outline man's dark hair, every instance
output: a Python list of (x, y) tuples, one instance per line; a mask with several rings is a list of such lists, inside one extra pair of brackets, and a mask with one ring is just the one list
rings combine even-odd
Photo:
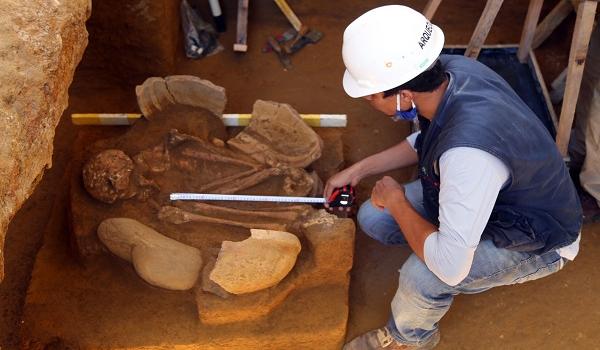
[(421, 73), (411, 80), (397, 87), (391, 89), (384, 92), (384, 97), (395, 95), (401, 90), (408, 90), (416, 92), (431, 92), (438, 88), (446, 79), (445, 71), (438, 59), (431, 68)]

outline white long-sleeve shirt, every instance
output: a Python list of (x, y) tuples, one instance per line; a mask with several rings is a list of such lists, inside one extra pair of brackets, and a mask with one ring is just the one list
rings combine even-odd
[[(425, 241), (424, 248), (424, 255), (426, 266), (441, 280), (450, 285), (455, 285), (461, 282), (468, 274), (471, 267), (475, 250), (480, 242), (481, 236), (490, 216), (499, 192), (509, 179), (510, 173), (506, 165), (498, 158), (489, 153), (479, 149), (470, 147), (456, 147), (444, 152), (439, 159), (440, 185), (439, 202), (439, 230), (429, 235)], [(561, 257), (573, 260), (579, 251), (579, 238), (573, 243), (557, 251)], [(407, 140), (413, 148), (418, 132), (410, 135)]]

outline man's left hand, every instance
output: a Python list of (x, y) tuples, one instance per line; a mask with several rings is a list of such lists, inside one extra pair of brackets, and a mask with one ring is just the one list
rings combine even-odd
[(388, 176), (385, 176), (377, 182), (373, 189), (371, 196), (371, 202), (377, 209), (383, 210), (393, 201), (404, 201), (405, 199), (403, 186), (396, 181), (392, 178)]

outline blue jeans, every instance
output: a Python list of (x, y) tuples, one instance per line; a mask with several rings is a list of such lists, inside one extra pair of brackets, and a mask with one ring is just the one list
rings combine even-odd
[[(409, 257), (400, 270), (399, 285), (391, 304), (392, 315), (387, 326), (393, 337), (402, 344), (416, 345), (426, 342), (438, 329), (438, 322), (448, 310), (455, 295), (462, 293), (469, 294), (482, 292), (497, 286), (521, 283), (546, 276), (558, 271), (564, 266), (565, 260), (554, 251), (539, 255), (497, 248), (492, 242), (487, 240), (480, 242), (475, 252), (472, 266), (468, 275), (459, 285), (449, 286), (436, 277), (427, 267), (423, 261), (414, 254)], [(386, 211), (381, 211), (367, 201), (361, 207), (358, 213), (358, 222), (362, 230), (371, 237), (385, 244), (403, 244), (407, 243), (394, 218)], [(427, 219), (423, 203), (422, 187), (419, 181), (404, 185), (406, 198), (421, 215)]]

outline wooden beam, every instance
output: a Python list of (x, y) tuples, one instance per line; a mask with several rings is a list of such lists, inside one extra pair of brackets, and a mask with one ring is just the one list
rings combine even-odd
[(568, 145), (577, 101), (585, 64), (590, 39), (594, 23), (597, 5), (597, 1), (589, 1), (581, 1), (577, 10), (577, 16), (570, 50), (566, 85), (557, 133), (556, 143), (560, 152), (563, 156), (567, 156)]
[(503, 0), (488, 0), (481, 16), (471, 38), (468, 46), (465, 52), (465, 56), (473, 58), (477, 58), (482, 47), (494, 21), (501, 6), (502, 6)]
[(571, 1), (567, 0), (561, 0), (542, 21), (536, 29), (531, 47), (534, 49), (540, 46), (548, 37), (569, 14), (573, 11), (573, 7)]
[(238, 0), (238, 9), (237, 28), (236, 41), (233, 46), (234, 51), (243, 52), (247, 52), (247, 26), (248, 10), (249, 0)]
[(530, 0), (530, 1), (525, 21), (517, 54), (518, 59), (522, 63), (526, 63), (531, 49), (533, 39), (538, 21), (540, 16), (542, 6), (544, 0)]
[(537, 80), (540, 85), (545, 102), (547, 108), (552, 122), (555, 130), (557, 130), (558, 126), (558, 121), (556, 113), (549, 93), (534, 52), (530, 50), (529, 58), (530, 62), (530, 66), (536, 76)]
[(435, 14), (442, 0), (429, 0), (426, 5), (423, 11), (423, 15), (429, 20), (431, 20)]

